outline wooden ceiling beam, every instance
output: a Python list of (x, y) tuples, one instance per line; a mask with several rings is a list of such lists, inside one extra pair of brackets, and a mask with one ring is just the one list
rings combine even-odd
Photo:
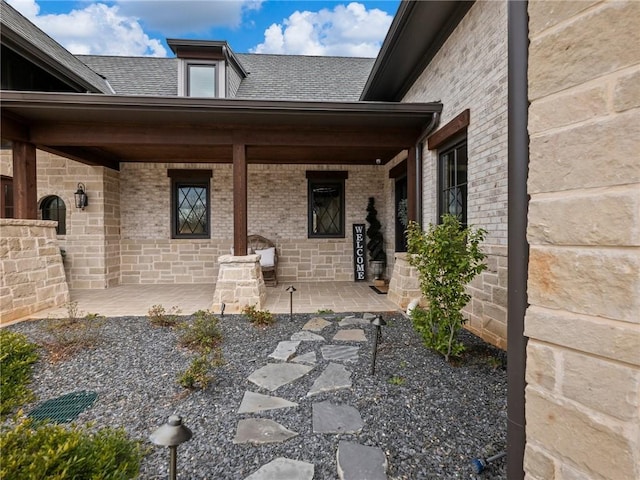
[(82, 125), (59, 123), (42, 123), (31, 127), (31, 141), (38, 144), (54, 146), (58, 145), (97, 146), (104, 147), (111, 146), (172, 145), (179, 146), (230, 145), (237, 144), (273, 146), (325, 146), (329, 145), (337, 147), (407, 147), (414, 144), (420, 132), (414, 129), (370, 128), (359, 130), (340, 128), (296, 128), (292, 126), (287, 128), (233, 128), (229, 126), (212, 127), (194, 126), (161, 126), (86, 124)]
[(1, 116), (0, 133), (3, 139), (14, 141), (26, 142), (30, 142), (29, 133), (29, 127), (27, 123), (18, 117), (8, 112), (3, 111)]
[(38, 145), (37, 148), (44, 151), (70, 159), (91, 166), (100, 166), (119, 171), (120, 167), (120, 163), (119, 159), (113, 157), (102, 151), (94, 149), (88, 149), (80, 147), (67, 147), (61, 146), (57, 147), (43, 146)]

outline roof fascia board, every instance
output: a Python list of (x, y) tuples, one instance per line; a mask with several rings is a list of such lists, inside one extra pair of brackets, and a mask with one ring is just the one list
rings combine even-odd
[(410, 74), (407, 75), (402, 86), (394, 96), (397, 101), (400, 101), (423, 72), (459, 24), (471, 7), (474, 1), (463, 2), (458, 5), (453, 13), (449, 16), (447, 21), (438, 32), (432, 43), (427, 48), (423, 54), (419, 56), (419, 60), (414, 66)]
[[(461, 1), (423, 1), (405, 0), (401, 4), (389, 30), (359, 100), (373, 100), (400, 101), (422, 72), (427, 66), (472, 6), (475, 0)], [(421, 19), (424, 13), (430, 13), (427, 17), (438, 19), (435, 24), (428, 26), (437, 33), (431, 37), (420, 33), (426, 28)], [(390, 92), (388, 85), (391, 79), (396, 79), (401, 77), (403, 81)], [(446, 14), (452, 8), (451, 12)]]
[(185, 97), (161, 97), (66, 93), (20, 92), (2, 90), (0, 93), (4, 107), (17, 106), (28, 106), (34, 108), (51, 108), (60, 107), (77, 109), (130, 110), (161, 110), (180, 109), (233, 111), (262, 112), (336, 114), (385, 114), (410, 115), (442, 112), (442, 104), (436, 102), (426, 103), (365, 102), (283, 101), (232, 99), (209, 99)]
[(40, 49), (26, 40), (7, 26), (3, 24), (2, 33), (2, 45), (12, 50), (61, 81), (78, 90), (93, 93), (104, 93), (99, 88), (84, 79), (71, 70), (54, 60)]

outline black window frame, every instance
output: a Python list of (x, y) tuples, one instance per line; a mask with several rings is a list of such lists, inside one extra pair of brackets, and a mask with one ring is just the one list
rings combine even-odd
[[(348, 177), (348, 172), (344, 171), (306, 171), (308, 191), (307, 198), (308, 238), (345, 238), (346, 234), (345, 225), (346, 221), (345, 217), (346, 207), (346, 197), (345, 181)], [(314, 189), (321, 186), (328, 187), (338, 187), (340, 194), (340, 218), (338, 226), (338, 232), (334, 233), (318, 233), (314, 232), (313, 222), (314, 210)]]
[[(171, 179), (171, 201), (170, 205), (171, 211), (171, 239), (210, 239), (212, 231), (211, 226), (211, 182), (212, 174), (211, 170), (176, 170), (170, 169), (167, 174)], [(204, 233), (180, 233), (178, 226), (179, 217), (178, 212), (178, 190), (181, 188), (194, 188), (205, 188), (205, 197), (206, 203), (205, 207), (206, 223), (206, 228)]]
[[(438, 224), (442, 223), (442, 216), (451, 213), (448, 209), (444, 210), (450, 203), (445, 199), (453, 188), (461, 191), (462, 199), (462, 206), (461, 213), (457, 216), (463, 228), (468, 225), (468, 158), (468, 144), (466, 134), (458, 136), (445, 144), (438, 151)], [(453, 169), (455, 178), (451, 182), (448, 174), (450, 171), (449, 165), (452, 160), (454, 164)], [(459, 176), (461, 171), (460, 164), (464, 163), (464, 181), (459, 180)], [(460, 153), (461, 149), (464, 149), (464, 162), (461, 162)], [(448, 155), (453, 155), (451, 160)]]
[[(56, 232), (57, 235), (66, 235), (66, 205), (63, 199), (56, 195), (47, 195), (40, 203), (41, 219), (46, 220), (57, 221)], [(52, 216), (50, 212), (56, 212), (56, 214)]]

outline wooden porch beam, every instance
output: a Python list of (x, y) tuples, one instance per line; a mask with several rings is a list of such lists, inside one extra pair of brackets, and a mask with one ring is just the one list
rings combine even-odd
[(26, 123), (15, 118), (10, 114), (3, 112), (1, 118), (0, 129), (3, 139), (14, 141), (29, 142), (29, 129)]
[(24, 219), (37, 220), (37, 188), (36, 165), (36, 149), (34, 145), (26, 142), (14, 141), (12, 146), (13, 162), (13, 183), (14, 205), (14, 216), (18, 219)]
[(234, 241), (234, 255), (241, 256), (247, 255), (247, 237), (248, 233), (247, 218), (247, 170), (246, 145), (242, 144), (233, 144), (233, 203), (234, 229), (233, 233)]
[(297, 146), (374, 147), (397, 147), (409, 144), (417, 137), (419, 131), (403, 128), (379, 128), (353, 129), (336, 127), (332, 128), (297, 128), (292, 126), (276, 127), (235, 128), (229, 125), (222, 125), (215, 127), (182, 125), (174, 126), (148, 125), (122, 125), (51, 123), (34, 125), (31, 129), (30, 141), (35, 144), (52, 146), (61, 145), (87, 146), (150, 145), (182, 145), (186, 146), (207, 145), (231, 145), (240, 142), (245, 145), (264, 146)]
[(82, 147), (67, 147), (59, 146), (57, 147), (41, 146), (39, 148), (44, 151), (73, 160), (91, 166), (102, 166), (117, 171), (120, 169), (120, 164), (119, 160), (108, 155), (100, 151), (87, 149)]

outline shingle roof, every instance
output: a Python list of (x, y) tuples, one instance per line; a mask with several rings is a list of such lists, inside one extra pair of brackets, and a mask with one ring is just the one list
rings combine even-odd
[(92, 55), (78, 55), (77, 58), (94, 70), (104, 76), (117, 94), (128, 95), (176, 96), (178, 91), (177, 83), (178, 69), (178, 60), (174, 58), (139, 57), (98, 56)]
[(31, 56), (31, 60), (39, 64), (55, 71), (74, 82), (82, 84), (83, 88), (95, 92), (112, 93), (104, 79), (99, 76), (58, 43), (33, 24), (3, 0), (0, 3), (0, 21), (2, 28), (2, 36), (10, 39), (17, 46), (27, 52)]
[[(243, 79), (235, 98), (275, 100), (326, 101), (357, 101), (362, 91), (375, 59), (365, 58), (337, 57), (319, 57), (292, 55), (246, 54), (235, 54), (249, 75)], [(167, 96), (177, 95), (177, 58), (93, 56), (80, 55), (76, 57), (106, 78), (117, 94)]]
[(242, 81), (237, 94), (238, 98), (283, 100), (324, 101), (357, 101), (361, 93), (373, 65), (375, 59), (346, 57), (319, 57), (292, 55), (250, 54), (236, 54), (238, 58), (250, 75)]

